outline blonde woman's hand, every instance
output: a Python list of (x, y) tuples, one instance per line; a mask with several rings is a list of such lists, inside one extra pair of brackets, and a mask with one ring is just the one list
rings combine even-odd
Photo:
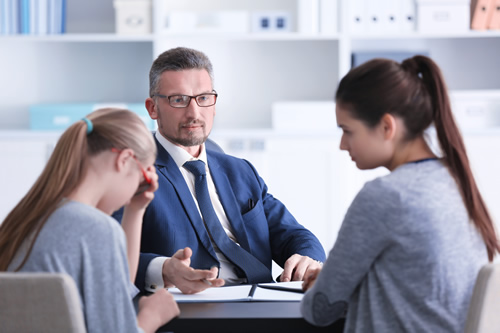
[(179, 315), (180, 311), (174, 297), (165, 289), (161, 289), (149, 296), (141, 297), (139, 301), (139, 309), (137, 319), (139, 327), (143, 329), (145, 333), (156, 332), (160, 327)]
[(141, 209), (145, 209), (154, 198), (154, 192), (159, 188), (158, 181), (158, 176), (156, 170), (154, 166), (151, 166), (145, 169), (146, 174), (151, 182), (148, 184), (145, 180), (139, 185), (138, 190), (135, 195), (131, 198), (130, 202), (126, 205), (134, 209), (140, 210)]

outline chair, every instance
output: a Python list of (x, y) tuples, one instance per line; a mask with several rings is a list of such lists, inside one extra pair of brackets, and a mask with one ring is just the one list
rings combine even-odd
[(481, 268), (475, 284), (468, 312), (465, 328), (465, 333), (500, 333), (500, 264), (487, 264)]
[(60, 273), (23, 273), (1, 272), (0, 277), (0, 329), (1, 333), (20, 332), (73, 332), (78, 333), (86, 331), (79, 295), (75, 282), (69, 275)]

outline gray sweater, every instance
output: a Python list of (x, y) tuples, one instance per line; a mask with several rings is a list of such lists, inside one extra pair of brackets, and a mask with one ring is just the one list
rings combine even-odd
[[(136, 314), (132, 301), (138, 290), (130, 281), (126, 252), (126, 242), (124, 233), (120, 225), (113, 219), (95, 208), (73, 201), (68, 201), (55, 211), (49, 218), (39, 234), (32, 251), (26, 263), (21, 270), (25, 272), (61, 272), (69, 274), (75, 281), (80, 293), (82, 307), (88, 332), (143, 332), (137, 327)], [(9, 270), (16, 269), (28, 249), (26, 241), (10, 265)]]
[(480, 267), (487, 262), (487, 251), (481, 236), (470, 220), (455, 181), (445, 166), (438, 159), (402, 165), (390, 174), (367, 183), (358, 194), (348, 210), (335, 243), (314, 286), (306, 293), (301, 304), (301, 310), (306, 320), (316, 325), (325, 326), (335, 321), (347, 311), (345, 332), (463, 332), (466, 317), (474, 283)]

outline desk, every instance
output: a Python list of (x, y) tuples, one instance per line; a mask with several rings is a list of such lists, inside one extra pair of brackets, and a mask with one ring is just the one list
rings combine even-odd
[(180, 316), (161, 328), (158, 332), (191, 333), (207, 332), (230, 333), (238, 332), (239, 333), (255, 333), (278, 332), (287, 333), (298, 332), (302, 333), (325, 332), (343, 332), (343, 318), (330, 326), (321, 328), (313, 326), (306, 322), (302, 317), (300, 311), (300, 302), (260, 302), (254, 301), (249, 302), (206, 303), (179, 303), (179, 307), (181, 312)]

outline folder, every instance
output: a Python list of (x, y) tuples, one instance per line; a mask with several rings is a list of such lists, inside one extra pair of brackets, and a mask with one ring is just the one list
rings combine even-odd
[(500, 30), (500, 0), (493, 0), (493, 3), (491, 7), (491, 13), (488, 24), (488, 29), (495, 30)]
[(471, 0), (471, 30), (486, 30), (488, 27), (489, 20), (493, 12), (492, 7), (495, 1), (496, 0)]

